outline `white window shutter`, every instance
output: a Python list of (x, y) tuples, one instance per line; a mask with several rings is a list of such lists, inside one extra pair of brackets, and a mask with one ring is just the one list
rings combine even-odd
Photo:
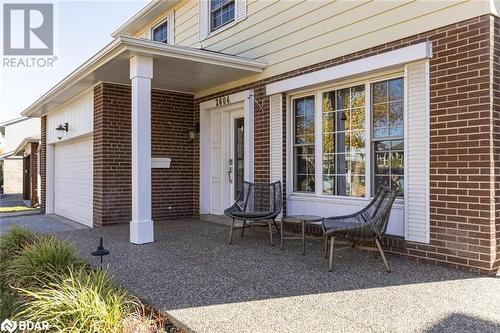
[(283, 182), (283, 115), (282, 94), (278, 94), (270, 96), (270, 166), (270, 182), (280, 181)]
[(199, 3), (199, 40), (201, 41), (207, 38), (209, 34), (209, 1), (207, 0), (200, 0)]
[(404, 194), (405, 210), (405, 239), (411, 241), (429, 243), (430, 217), (429, 203), (430, 171), (430, 162), (429, 158), (430, 150), (430, 144), (429, 140), (430, 130), (429, 122), (430, 118), (429, 69), (429, 61), (409, 64), (405, 66), (406, 100), (405, 129), (405, 190)]
[(175, 44), (175, 12), (173, 9), (168, 15), (168, 44)]
[(235, 19), (236, 21), (240, 21), (246, 19), (247, 15), (247, 0), (236, 0)]

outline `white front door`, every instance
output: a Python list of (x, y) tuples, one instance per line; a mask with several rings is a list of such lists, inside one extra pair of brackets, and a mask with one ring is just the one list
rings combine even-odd
[(238, 192), (242, 185), (244, 177), (244, 113), (241, 105), (216, 109), (211, 112), (210, 149), (210, 214), (222, 215), (224, 210), (230, 206), (234, 201)]

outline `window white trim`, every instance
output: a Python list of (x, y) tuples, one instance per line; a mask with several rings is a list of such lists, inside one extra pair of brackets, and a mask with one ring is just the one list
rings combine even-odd
[(145, 37), (150, 40), (154, 41), (154, 29), (155, 29), (159, 26), (165, 23), (167, 23), (167, 42), (166, 44), (172, 45), (174, 44), (175, 36), (175, 28), (174, 23), (175, 13), (172, 9), (168, 14), (155, 22), (147, 32), (149, 34)]
[(228, 23), (213, 31), (211, 31), (211, 15), (210, 0), (199, 0), (199, 16), (198, 20), (199, 24), (199, 40), (200, 42), (215, 35), (224, 31), (232, 27), (241, 21), (245, 20), (247, 16), (247, 12), (248, 0), (235, 0), (235, 13), (233, 22)]
[(284, 92), (288, 92), (307, 87), (311, 87), (333, 81), (357, 75), (365, 74), (374, 71), (378, 71), (404, 65), (406, 63), (413, 62), (432, 57), (432, 45), (429, 41), (421, 43), (358, 60), (321, 70), (284, 80), (272, 83), (266, 86), (266, 94), (271, 95)]
[[(404, 67), (400, 67), (391, 71), (374, 74), (353, 80), (345, 80), (332, 85), (324, 85), (315, 89), (310, 88), (296, 93), (287, 95), (287, 126), (290, 130), (287, 134), (287, 195), (293, 195), (294, 197), (325, 198), (334, 200), (338, 198), (346, 200), (349, 199), (367, 199), (371, 197), (371, 186), (373, 179), (373, 173), (371, 172), (372, 158), (372, 147), (371, 96), (371, 84), (377, 82), (404, 77)], [(322, 94), (334, 90), (338, 90), (349, 87), (357, 86), (358, 85), (365, 85), (365, 197), (361, 198), (352, 196), (330, 195), (323, 194), (322, 182), (323, 176), (322, 168), (323, 148), (322, 143), (323, 139), (322, 126)], [(293, 100), (311, 95), (315, 95), (315, 176), (316, 180), (314, 192), (298, 192), (294, 191), (294, 133)], [(396, 202), (403, 204), (404, 198), (397, 198)], [(408, 150), (405, 144), (405, 152)], [(406, 176), (406, 164), (405, 166), (405, 178)]]

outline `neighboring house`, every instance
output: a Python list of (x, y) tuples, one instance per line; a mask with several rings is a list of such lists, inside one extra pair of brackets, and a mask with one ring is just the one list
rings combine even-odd
[(40, 188), (39, 165), (39, 151), (40, 135), (30, 137), (26, 138), (19, 144), (14, 153), (13, 156), (18, 156), (22, 158), (22, 163), (23, 167), (22, 174), (22, 189), (23, 199), (28, 206), (35, 207), (39, 204)]
[(0, 130), (3, 136), (2, 141), (2, 147), (3, 153), (0, 157), (0, 161), (3, 165), (3, 190), (5, 194), (18, 194), (23, 193), (23, 177), (24, 179), (23, 157), (15, 154), (16, 150), (21, 142), (27, 137), (30, 137), (36, 135), (40, 136), (40, 119), (23, 117), (0, 123)]
[(211, 1), (166, 1), (152, 2), (112, 34), (114, 40), (23, 112), (26, 117), (41, 117), (41, 208), (47, 213), (56, 213), (90, 226), (130, 223), (130, 241), (139, 244), (153, 242), (153, 225), (163, 220), (196, 215), (220, 215), (231, 203), (243, 179), (262, 183), (281, 179), (286, 200), (285, 213), (330, 216), (353, 212), (366, 205), (379, 183), (404, 189), (392, 210), (385, 246), (389, 251), (425, 261), (491, 273), (500, 267), (500, 191), (496, 181), (500, 175), (499, 54), (500, 22), (495, 1), (418, 1), (410, 2), (304, 1)]

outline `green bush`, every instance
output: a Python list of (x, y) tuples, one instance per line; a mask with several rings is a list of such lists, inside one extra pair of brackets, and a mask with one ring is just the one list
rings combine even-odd
[(75, 246), (52, 236), (46, 236), (39, 239), (35, 242), (24, 247), (20, 253), (11, 260), (7, 267), (6, 273), (7, 277), (7, 281), (10, 285), (27, 289), (37, 288), (45, 286), (49, 282), (54, 282), (53, 278), (64, 278), (69, 268), (79, 267), (85, 264), (80, 260)]
[(28, 229), (17, 225), (13, 225), (10, 230), (3, 234), (0, 238), (0, 262), (6, 262), (13, 258), (14, 256), (18, 255), (25, 246), (31, 244), (36, 240), (36, 236)]
[(125, 290), (114, 285), (106, 272), (97, 270), (89, 270), (85, 268), (80, 268), (76, 270), (69, 269), (67, 277), (60, 281), (50, 282), (45, 288), (32, 291), (21, 288), (17, 290), (29, 300), (18, 314), (18, 318), (35, 321), (47, 321), (52, 332), (121, 332), (124, 326), (124, 319), (137, 313), (140, 308), (140, 302)]
[(12, 317), (20, 303), (16, 296), (12, 292), (7, 283), (8, 277), (7, 273), (8, 271), (8, 266), (15, 257), (27, 246), (35, 242), (36, 238), (34, 234), (26, 228), (14, 225), (10, 230), (0, 236), (0, 322), (7, 318)]

